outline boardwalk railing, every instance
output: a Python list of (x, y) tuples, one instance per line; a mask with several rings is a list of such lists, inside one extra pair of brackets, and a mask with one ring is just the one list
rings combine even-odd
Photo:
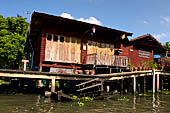
[(103, 65), (118, 66), (122, 67), (126, 67), (128, 64), (128, 57), (124, 56), (117, 56), (105, 54), (99, 54), (93, 53), (95, 54), (88, 54), (87, 57), (87, 64)]

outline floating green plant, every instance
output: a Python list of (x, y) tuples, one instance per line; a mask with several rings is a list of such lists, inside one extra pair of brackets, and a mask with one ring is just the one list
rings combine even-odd
[(76, 104), (80, 106), (81, 107), (85, 105), (83, 102), (77, 102)]
[(118, 101), (129, 101), (129, 99), (128, 98), (124, 96), (124, 97), (119, 98)]
[(152, 90), (149, 90), (146, 92), (151, 93), (152, 93)]
[(145, 94), (140, 93), (139, 96), (143, 96), (146, 97), (151, 96), (150, 92), (149, 94), (147, 93), (143, 93)]
[(162, 92), (163, 94), (170, 95), (170, 91), (167, 90), (169, 89), (163, 89)]
[(80, 97), (73, 95), (72, 96), (73, 101), (74, 100), (81, 101), (79, 100), (84, 101), (93, 101), (94, 99), (90, 97)]
[(0, 80), (0, 85), (6, 84), (5, 85), (9, 84), (11, 83), (3, 80)]

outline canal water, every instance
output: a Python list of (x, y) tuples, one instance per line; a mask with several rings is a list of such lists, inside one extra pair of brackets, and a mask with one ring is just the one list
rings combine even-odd
[(123, 95), (117, 95), (111, 96), (103, 100), (96, 100), (88, 102), (79, 102), (75, 101), (65, 102), (57, 102), (49, 98), (45, 98), (44, 96), (36, 95), (32, 95), (20, 94), (14, 95), (0, 94), (0, 113), (170, 113), (170, 96), (161, 94), (157, 95), (143, 96)]

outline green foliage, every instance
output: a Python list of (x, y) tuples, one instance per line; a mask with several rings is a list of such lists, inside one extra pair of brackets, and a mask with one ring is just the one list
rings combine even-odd
[(81, 107), (85, 105), (83, 102), (77, 102), (76, 104), (80, 106)]
[(131, 68), (135, 67), (134, 66), (131, 62), (128, 62), (128, 66)]
[(157, 66), (159, 65), (155, 62), (154, 64), (154, 61), (150, 61), (149, 63), (150, 67), (155, 68), (159, 67)]
[(94, 99), (90, 97), (80, 97), (73, 95), (69, 95), (71, 96), (73, 100), (80, 101), (93, 101)]
[(29, 25), (25, 18), (19, 16), (15, 17), (10, 17), (4, 18), (1, 14), (0, 17), (0, 68), (9, 68), (18, 69), (21, 64), (21, 60), (24, 59), (24, 45), (25, 47), (26, 38), (28, 30), (28, 25)]
[(6, 84), (4, 85), (7, 85), (11, 83), (3, 80), (0, 80), (0, 85)]
[(169, 42), (166, 42), (164, 46), (167, 51), (170, 52), (170, 46)]
[(128, 101), (130, 100), (126, 97), (124, 96), (122, 97), (121, 97), (117, 100), (120, 101)]

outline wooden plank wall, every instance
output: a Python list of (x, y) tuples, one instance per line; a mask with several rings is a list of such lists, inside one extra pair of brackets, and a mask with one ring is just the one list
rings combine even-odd
[(88, 41), (88, 48), (87, 55), (96, 54), (97, 54), (97, 60), (98, 58), (97, 63), (97, 64), (104, 65), (111, 65), (112, 61), (112, 57), (114, 54), (114, 45), (105, 43), (96, 42), (92, 41)]
[(81, 40), (73, 37), (67, 37), (58, 35), (58, 40), (56, 41), (54, 41), (54, 34), (52, 34), (52, 40), (47, 40), (47, 37), (46, 40), (46, 48), (45, 61), (63, 62), (70, 63), (80, 63), (81, 49)]

